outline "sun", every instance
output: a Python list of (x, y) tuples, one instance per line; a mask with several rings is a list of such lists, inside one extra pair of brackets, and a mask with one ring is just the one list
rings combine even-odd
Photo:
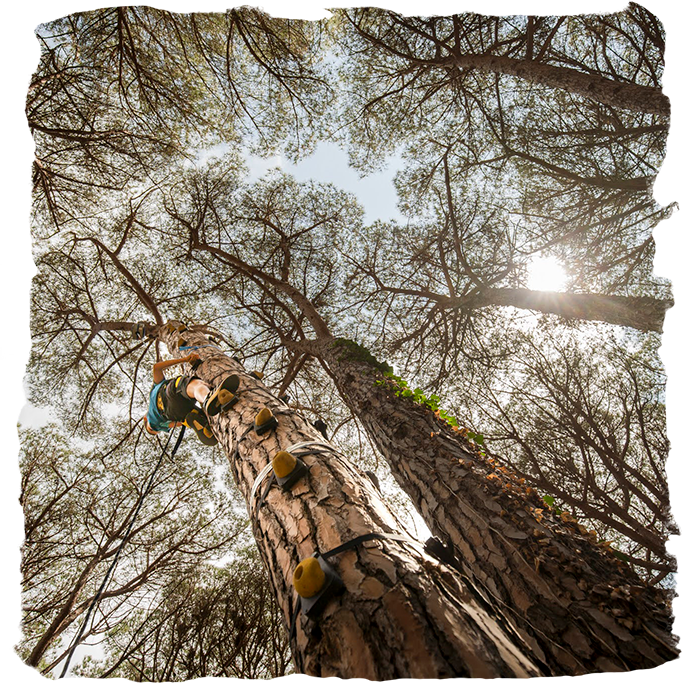
[(536, 257), (528, 264), (528, 271), (527, 286), (530, 290), (553, 291), (561, 291), (566, 285), (567, 274), (563, 266), (559, 263), (555, 257)]

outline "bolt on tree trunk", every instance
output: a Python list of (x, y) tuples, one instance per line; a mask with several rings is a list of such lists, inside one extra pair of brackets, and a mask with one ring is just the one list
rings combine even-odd
[[(467, 677), (526, 677), (548, 673), (497, 608), (452, 567), (439, 563), (425, 553), (421, 545), (382, 539), (365, 543), (330, 559), (345, 585), (345, 592), (329, 602), (317, 622), (298, 614), (291, 652), (298, 671), (315, 676), (361, 677), (369, 679)], [(210, 421), (214, 433), (228, 457), (232, 474), (247, 503), (255, 538), (288, 629), (295, 617), (296, 594), (291, 584), (297, 564), (317, 551), (325, 552), (366, 533), (405, 533), (397, 519), (383, 503), (370, 481), (335, 449), (307, 421), (274, 396), (261, 381), (249, 375), (240, 364), (210, 343), (207, 337), (196, 331), (184, 330), (181, 337), (196, 348), (203, 361), (195, 373), (213, 387), (234, 373), (240, 377), (237, 405)], [(274, 485), (257, 511), (264, 483), (251, 501), (250, 492), (258, 475), (279, 451), (299, 442), (322, 441), (326, 446), (311, 448), (316, 452), (303, 458), (310, 472), (287, 493)], [(250, 427), (262, 407), (269, 407), (280, 422), (276, 429), (260, 436)], [(188, 353), (178, 349), (179, 333), (164, 326), (156, 333), (175, 358)]]
[(492, 602), (507, 607), (506, 612), (540, 660), (546, 663), (554, 675), (630, 670), (655, 666), (678, 656), (671, 630), (671, 608), (662, 591), (649, 586), (574, 520), (554, 515), (536, 492), (525, 486), (524, 481), (487, 458), (467, 436), (457, 432), (429, 408), (395, 395), (391, 382), (376, 368), (353, 356), (353, 348), (343, 340), (323, 340), (310, 343), (307, 351), (323, 359), (342, 396), (386, 460), (397, 481), (421, 513), (431, 533), (448, 543), (461, 563), (463, 572), (489, 595)]

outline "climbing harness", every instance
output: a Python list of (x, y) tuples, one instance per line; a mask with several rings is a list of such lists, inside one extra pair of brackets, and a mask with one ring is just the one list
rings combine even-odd
[(220, 350), (219, 346), (211, 344), (207, 344), (203, 345), (179, 345), (178, 348), (180, 350), (194, 350), (202, 348), (215, 348)]
[[(88, 611), (74, 642), (71, 646), (66, 661), (59, 678), (65, 677), (75, 650), (80, 643), (88, 623), (100, 599), (113, 572), (122, 551), (129, 538), (140, 510), (157, 474), (171, 439), (174, 430), (172, 429), (164, 446), (155, 467), (143, 489), (135, 511), (112, 561), (94, 598), (89, 607)], [(182, 441), (185, 431), (185, 426), (183, 425), (169, 457), (173, 459)]]
[(146, 322), (138, 322), (133, 325), (131, 332), (134, 339), (140, 340), (145, 338), (148, 334), (149, 330)]

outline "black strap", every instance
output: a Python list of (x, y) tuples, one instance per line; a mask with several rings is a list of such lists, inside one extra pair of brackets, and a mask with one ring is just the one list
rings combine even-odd
[(403, 543), (419, 543), (419, 542), (411, 538), (395, 534), (373, 532), (355, 538), (321, 554), (322, 559), (326, 559), (340, 553), (360, 545), (368, 540), (385, 539), (394, 540)]
[(177, 452), (179, 448), (185, 433), (186, 428), (185, 424), (181, 424), (181, 429), (175, 444), (171, 452), (169, 458), (173, 458)]
[[(433, 537), (423, 544), (416, 540), (402, 535), (376, 532), (372, 532), (357, 537), (319, 555), (326, 560), (333, 556), (356, 547), (367, 541), (387, 539), (396, 541), (400, 543), (411, 543), (417, 545), (422, 545), (427, 553), (440, 561), (460, 569), (458, 561), (446, 547)], [(289, 643), (292, 656), (294, 656), (294, 648), (296, 623), (301, 607), (301, 597), (297, 596), (291, 620), (289, 632)], [(275, 476), (273, 472), (259, 502), (256, 512), (256, 517)], [(297, 455), (316, 454), (318, 452), (304, 452)], [(244, 433), (242, 438), (248, 433), (249, 429)]]
[[(397, 534), (390, 534), (372, 533), (359, 536), (330, 550), (320, 555), (324, 560), (337, 554), (361, 544), (365, 541), (369, 541), (376, 538), (388, 538), (395, 541), (421, 544), (420, 542), (406, 536), (400, 536)], [(296, 602), (292, 616), (292, 622), (289, 628), (289, 643), (290, 649), (294, 652), (293, 642), (294, 640), (294, 630), (296, 623), (296, 619), (301, 608), (301, 596), (297, 596)]]
[(236, 446), (243, 441), (246, 437), (254, 428), (254, 424), (252, 423), (242, 434), (237, 440), (236, 445)]

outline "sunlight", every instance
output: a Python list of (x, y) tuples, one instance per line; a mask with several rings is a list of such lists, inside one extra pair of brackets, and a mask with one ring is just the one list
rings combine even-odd
[(565, 287), (567, 276), (564, 267), (559, 263), (555, 257), (538, 257), (529, 262), (528, 271), (527, 287), (532, 290), (551, 291), (560, 291)]

